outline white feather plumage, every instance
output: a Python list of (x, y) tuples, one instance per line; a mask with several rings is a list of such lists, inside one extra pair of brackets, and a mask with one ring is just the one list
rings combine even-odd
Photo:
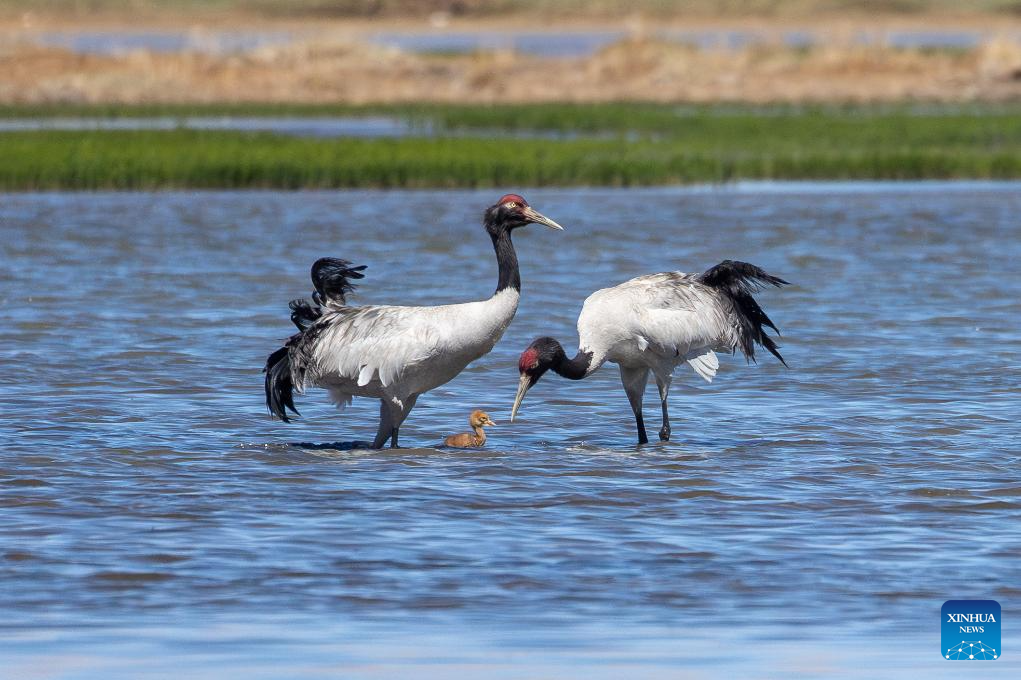
[(637, 277), (613, 287), (596, 291), (586, 299), (577, 323), (580, 350), (593, 352), (592, 371), (606, 360), (634, 368), (646, 368), (662, 379), (668, 378), (678, 364), (688, 362), (698, 375), (711, 382), (719, 366), (714, 351), (732, 351), (736, 345), (739, 331), (739, 322), (729, 299), (715, 290), (698, 282), (696, 276), (679, 272), (666, 272)]
[(328, 312), (323, 318), (324, 328), (314, 347), (303, 383), (295, 386), (301, 391), (313, 386), (328, 387), (336, 400), (348, 402), (352, 396), (400, 399), (433, 389), (451, 380), (472, 361), (488, 353), (501, 337), (513, 318), (518, 305), (519, 295), (515, 289), (505, 289), (484, 301), (429, 307), (391, 306), (346, 307)]

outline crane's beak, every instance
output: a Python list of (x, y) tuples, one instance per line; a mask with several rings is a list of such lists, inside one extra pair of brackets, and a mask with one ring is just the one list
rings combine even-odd
[(514, 422), (518, 410), (525, 395), (532, 385), (530, 377), (523, 373), (520, 378), (519, 386), (514, 401), (511, 414), (511, 422)]
[(546, 217), (529, 206), (527, 206), (523, 209), (522, 213), (526, 219), (533, 223), (540, 224), (556, 230), (563, 230), (563, 227), (554, 221)]

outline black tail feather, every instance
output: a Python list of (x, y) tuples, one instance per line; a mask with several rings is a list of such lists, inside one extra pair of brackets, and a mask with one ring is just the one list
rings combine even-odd
[(271, 413), (285, 422), (290, 422), (287, 412), (288, 409), (296, 415), (300, 415), (295, 406), (293, 399), (293, 385), (288, 346), (284, 346), (272, 353), (268, 358), (264, 369), (265, 377), (265, 385), (266, 403)]
[[(285, 422), (290, 422), (288, 411), (300, 416), (293, 401), (295, 367), (299, 382), (303, 380), (306, 366), (301, 349), (316, 335), (315, 324), (324, 314), (322, 307), (334, 307), (346, 304), (346, 295), (357, 287), (350, 280), (365, 278), (362, 272), (367, 266), (351, 266), (350, 262), (337, 258), (321, 258), (314, 263), (311, 270), (311, 278), (315, 290), (312, 303), (302, 298), (290, 301), (291, 319), (300, 332), (290, 338), (286, 345), (272, 353), (268, 358), (264, 369), (266, 403), (271, 413)], [(290, 352), (293, 347), (296, 351), (297, 365), (293, 367)]]
[(306, 330), (312, 326), (316, 320), (322, 316), (322, 311), (318, 306), (314, 306), (304, 299), (295, 299), (288, 304), (291, 311), (291, 320), (301, 332)]
[(321, 258), (314, 263), (311, 270), (311, 277), (315, 291), (313, 298), (317, 305), (336, 304), (342, 305), (346, 303), (346, 293), (353, 291), (357, 287), (349, 280), (365, 278), (361, 272), (367, 268), (365, 265), (352, 267), (350, 262), (339, 258)]
[(773, 329), (779, 336), (780, 331), (755, 300), (751, 294), (760, 290), (766, 285), (780, 286), (789, 285), (787, 281), (769, 274), (759, 267), (745, 262), (726, 260), (702, 273), (699, 278), (701, 283), (721, 290), (731, 298), (742, 320), (741, 350), (748, 359), (755, 361), (754, 346), (757, 342), (774, 356), (786, 367), (786, 362), (778, 351), (779, 347), (775, 341), (765, 333), (763, 326)]

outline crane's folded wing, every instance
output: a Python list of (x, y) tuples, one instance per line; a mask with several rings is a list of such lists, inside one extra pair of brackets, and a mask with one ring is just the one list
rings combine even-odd
[(356, 382), (361, 387), (377, 379), (385, 387), (395, 382), (407, 371), (442, 353), (442, 337), (431, 320), (429, 308), (386, 306), (369, 306), (357, 308), (346, 308), (325, 316), (321, 322), (314, 352), (315, 374), (310, 376), (315, 383), (335, 377)]
[[(665, 272), (637, 277), (612, 288), (597, 291), (587, 300), (579, 321), (579, 332), (598, 330), (605, 338), (635, 341), (640, 351), (650, 348), (665, 358), (678, 357), (694, 358), (719, 345), (721, 339), (730, 338), (732, 324), (726, 313), (726, 306), (721, 306), (716, 292), (698, 283), (694, 276), (680, 272)], [(708, 380), (716, 373), (707, 357), (706, 362), (693, 367), (700, 375)]]

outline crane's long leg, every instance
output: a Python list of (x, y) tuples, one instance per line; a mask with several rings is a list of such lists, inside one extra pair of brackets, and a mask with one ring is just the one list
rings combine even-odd
[(416, 403), (418, 395), (414, 395), (405, 398), (400, 406), (395, 403), (392, 408), (391, 429), (390, 435), (391, 441), (391, 448), (395, 449), (399, 448), (398, 441), (399, 428), (410, 413)]
[(380, 399), (380, 421), (376, 436), (373, 441), (372, 448), (381, 450), (392, 432), (392, 425), (391, 410), (387, 399)]
[(662, 416), (662, 426), (659, 432), (659, 437), (661, 441), (669, 441), (671, 432), (668, 410), (668, 395), (672, 380), (670, 375), (663, 378), (657, 375), (656, 380), (661, 402)]
[(649, 370), (645, 368), (626, 368), (620, 365), (620, 374), (622, 383), (635, 417), (639, 440), (638, 444), (647, 444), (648, 440), (642, 412), (643, 398), (648, 379)]

